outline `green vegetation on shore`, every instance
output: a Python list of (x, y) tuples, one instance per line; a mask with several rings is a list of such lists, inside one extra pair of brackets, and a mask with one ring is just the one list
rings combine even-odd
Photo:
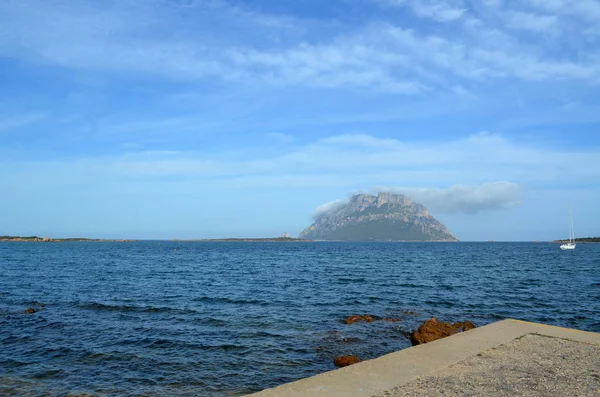
[[(584, 238), (576, 238), (574, 241), (574, 242), (579, 243), (600, 243), (600, 237), (586, 237)], [(569, 241), (567, 240), (556, 240), (553, 242), (560, 243), (564, 243)]]
[(55, 238), (32, 236), (0, 236), (0, 242), (64, 242), (131, 242), (136, 240), (124, 240), (120, 239), (116, 240), (108, 239), (100, 239), (78, 238)]
[(234, 238), (212, 239), (207, 239), (185, 240), (174, 240), (176, 241), (199, 242), (310, 242), (314, 240), (303, 239), (288, 237), (275, 237), (273, 238)]

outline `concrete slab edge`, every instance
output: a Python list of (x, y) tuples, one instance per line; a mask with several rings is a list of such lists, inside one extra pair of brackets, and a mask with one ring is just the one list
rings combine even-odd
[(507, 319), (430, 343), (409, 348), (347, 367), (331, 371), (249, 395), (253, 397), (315, 397), (319, 396), (336, 397), (368, 397), (397, 387), (422, 376), (432, 374), (441, 369), (457, 363), (479, 353), (501, 345), (528, 334), (537, 334), (591, 344), (600, 345), (600, 333), (595, 333), (517, 320)]

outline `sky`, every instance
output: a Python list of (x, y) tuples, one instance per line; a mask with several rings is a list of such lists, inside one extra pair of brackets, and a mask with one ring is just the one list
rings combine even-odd
[(286, 232), (294, 236), (310, 224), (317, 208), (356, 193), (390, 191), (406, 194), (423, 205), (462, 240), (550, 240), (568, 237), (568, 216), (572, 207), (576, 236), (600, 236), (600, 2), (596, 0), (362, 0), (252, 0), (242, 1), (220, 0), (0, 0), (0, 234), (155, 239), (278, 236)]

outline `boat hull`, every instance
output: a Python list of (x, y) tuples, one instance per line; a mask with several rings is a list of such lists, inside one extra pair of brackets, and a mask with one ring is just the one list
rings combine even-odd
[(568, 244), (563, 244), (560, 246), (561, 250), (572, 250), (576, 248), (576, 244), (572, 243), (566, 243)]

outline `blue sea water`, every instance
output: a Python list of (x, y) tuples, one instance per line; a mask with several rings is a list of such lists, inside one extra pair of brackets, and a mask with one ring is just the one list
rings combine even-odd
[[(556, 244), (512, 243), (229, 243), (148, 241), (132, 243), (0, 243), (0, 394), (8, 396), (61, 396), (83, 394), (102, 396), (238, 396), (334, 369), (333, 357), (353, 353), (366, 360), (410, 346), (405, 334), (432, 316), (450, 322), (468, 320), (482, 325), (508, 317), (600, 332), (600, 244), (578, 244), (576, 251), (561, 251)], [(398, 317), (403, 321), (343, 324), (344, 317), (366, 313), (383, 317)], [(37, 310), (34, 314), (23, 313), (29, 306)]]

